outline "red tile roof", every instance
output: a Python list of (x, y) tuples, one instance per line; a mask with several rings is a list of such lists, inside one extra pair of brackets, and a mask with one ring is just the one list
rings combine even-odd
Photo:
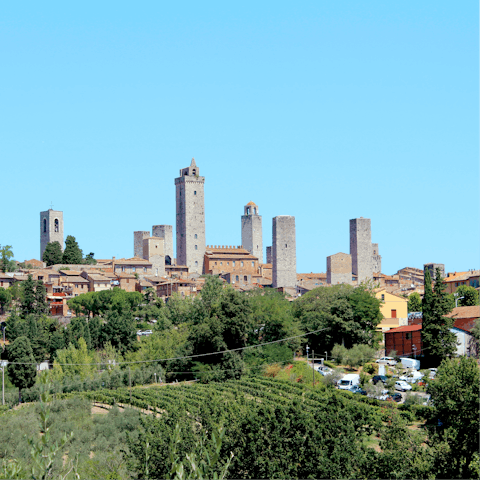
[(422, 329), (422, 325), (406, 325), (408, 326), (403, 326), (391, 329), (387, 332), (385, 333), (392, 333), (405, 332), (409, 332), (418, 331)]
[(480, 318), (480, 306), (466, 306), (462, 307), (458, 307), (454, 308), (450, 314), (445, 316), (456, 319), (473, 319)]

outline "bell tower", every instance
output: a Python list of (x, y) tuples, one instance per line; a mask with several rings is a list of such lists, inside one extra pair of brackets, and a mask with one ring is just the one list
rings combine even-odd
[(63, 213), (62, 211), (55, 211), (51, 209), (40, 213), (40, 259), (42, 262), (43, 254), (47, 244), (55, 241), (59, 241), (62, 251), (64, 250), (64, 236)]
[(263, 252), (262, 229), (262, 218), (259, 214), (259, 207), (253, 202), (249, 202), (244, 208), (244, 214), (241, 218), (241, 224), (242, 246), (246, 249), (253, 255), (258, 258), (259, 263), (263, 263)]
[(199, 170), (193, 157), (189, 167), (180, 170), (180, 176), (175, 179), (176, 193), (176, 235), (177, 265), (184, 265), (188, 266), (190, 272), (203, 273), (204, 257), (206, 247), (205, 230), (204, 189), (205, 177), (199, 176)]

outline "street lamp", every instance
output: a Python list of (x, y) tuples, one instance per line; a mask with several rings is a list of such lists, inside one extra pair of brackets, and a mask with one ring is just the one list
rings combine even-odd
[(456, 309), (458, 305), (458, 300), (460, 300), (464, 298), (462, 295), (462, 297), (458, 297), (459, 293), (454, 293), (455, 301), (455, 305)]
[(0, 368), (2, 372), (2, 405), (5, 405), (4, 390), (4, 374), (7, 363), (9, 362), (4, 360), (0, 362)]

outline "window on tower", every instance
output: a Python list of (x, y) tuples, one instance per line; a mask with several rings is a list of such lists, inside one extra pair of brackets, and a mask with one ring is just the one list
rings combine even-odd
[(197, 234), (195, 234), (194, 237), (196, 240), (198, 238)]
[(43, 221), (43, 232), (46, 233), (47, 231), (47, 221), (45, 218)]
[(55, 219), (54, 226), (54, 230), (55, 232), (59, 232), (59, 223), (58, 219)]
[(194, 191), (194, 195), (197, 195), (197, 193), (198, 192)]
[(198, 248), (197, 244), (196, 246), (195, 244), (195, 250), (199, 249)]

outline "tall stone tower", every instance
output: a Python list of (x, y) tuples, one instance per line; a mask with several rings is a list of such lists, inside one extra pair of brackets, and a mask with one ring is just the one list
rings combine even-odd
[(358, 277), (358, 284), (363, 281), (373, 278), (373, 251), (371, 239), (371, 220), (362, 217), (350, 220), (350, 252), (352, 259), (352, 273)]
[(165, 265), (172, 265), (174, 260), (173, 249), (173, 227), (170, 225), (153, 225), (152, 228), (152, 236), (162, 238), (164, 239), (164, 243)]
[(165, 266), (164, 243), (164, 239), (157, 237), (149, 237), (143, 239), (143, 251), (142, 258), (147, 260), (152, 263), (152, 271), (153, 275), (157, 277), (161, 277), (165, 276)]
[(60, 244), (62, 251), (64, 250), (64, 236), (63, 211), (56, 211), (49, 209), (48, 211), (40, 212), (40, 260), (42, 260), (46, 245), (51, 242), (58, 241)]
[(242, 246), (246, 249), (253, 255), (258, 258), (259, 263), (263, 263), (263, 253), (262, 230), (262, 218), (259, 214), (258, 206), (253, 202), (249, 202), (244, 208), (244, 214), (241, 218), (241, 224)]
[(203, 273), (204, 256), (206, 247), (205, 232), (204, 187), (205, 177), (199, 177), (199, 169), (197, 166), (193, 158), (189, 167), (180, 170), (180, 177), (175, 179), (176, 193), (176, 233), (177, 265), (187, 265), (190, 272)]
[(295, 288), (297, 280), (296, 275), (296, 245), (295, 216), (278, 216), (273, 218), (272, 233), (272, 257), (273, 262), (272, 271), (272, 283), (274, 288), (283, 287), (288, 287)]
[(379, 247), (378, 243), (373, 243), (372, 246), (372, 271), (375, 273), (381, 273), (381, 256), (379, 253)]
[(271, 264), (273, 263), (272, 254), (272, 246), (267, 246), (266, 249), (266, 262), (267, 264)]
[(143, 258), (143, 240), (150, 237), (150, 232), (148, 231), (135, 231), (134, 234), (134, 256), (136, 257)]

